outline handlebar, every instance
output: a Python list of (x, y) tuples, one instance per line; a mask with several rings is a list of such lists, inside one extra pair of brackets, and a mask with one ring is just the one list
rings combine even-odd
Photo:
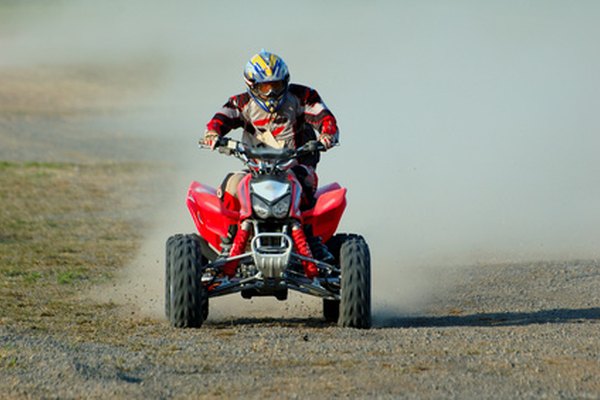
[[(214, 148), (221, 153), (229, 155), (244, 155), (250, 158), (255, 158), (265, 160), (276, 161), (287, 160), (311, 153), (326, 151), (326, 147), (320, 142), (316, 140), (312, 140), (300, 147), (296, 149), (283, 148), (279, 149), (267, 147), (255, 147), (249, 146), (237, 140), (225, 137), (219, 137)], [(205, 149), (210, 149), (210, 147), (200, 143), (200, 148)]]

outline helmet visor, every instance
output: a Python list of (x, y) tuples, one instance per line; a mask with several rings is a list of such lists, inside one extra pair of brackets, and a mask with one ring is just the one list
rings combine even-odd
[(264, 98), (276, 97), (282, 94), (285, 89), (285, 82), (280, 80), (280, 81), (261, 82), (254, 85), (254, 89), (258, 95)]

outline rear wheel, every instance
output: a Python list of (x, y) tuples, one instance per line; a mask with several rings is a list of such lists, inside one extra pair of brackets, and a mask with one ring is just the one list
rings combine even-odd
[(349, 327), (367, 329), (371, 327), (371, 291), (370, 256), (368, 245), (361, 236), (353, 235), (348, 237), (341, 245), (339, 262), (341, 273), (341, 290), (338, 325), (344, 327)]
[(206, 258), (202, 255), (197, 235), (175, 235), (167, 241), (167, 266), (170, 266), (167, 273), (169, 284), (166, 290), (168, 299), (164, 302), (169, 304), (168, 316), (173, 327), (200, 327), (208, 314), (208, 295), (205, 287), (201, 284), (202, 268), (207, 262)]
[(340, 300), (323, 299), (323, 313), (324, 317), (327, 322), (337, 322), (339, 318), (340, 304)]

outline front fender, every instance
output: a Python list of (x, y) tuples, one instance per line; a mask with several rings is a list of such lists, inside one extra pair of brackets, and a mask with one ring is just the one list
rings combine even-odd
[(225, 208), (223, 204), (216, 194), (216, 190), (209, 186), (193, 181), (189, 188), (186, 203), (199, 233), (207, 241), (215, 248), (220, 250), (221, 246), (221, 238), (226, 237), (230, 225), (237, 225), (240, 217), (239, 213)]
[(335, 233), (338, 227), (347, 204), (346, 197), (347, 189), (339, 186), (338, 184), (331, 184), (317, 191), (317, 197), (315, 206), (311, 209), (302, 213), (302, 223), (305, 225), (312, 225), (313, 236), (320, 236), (324, 242), (330, 239)]

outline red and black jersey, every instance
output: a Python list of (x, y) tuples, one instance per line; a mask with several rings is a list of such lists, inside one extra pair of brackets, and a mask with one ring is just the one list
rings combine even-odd
[(269, 132), (280, 147), (296, 148), (308, 141), (315, 138), (314, 129), (321, 134), (333, 134), (337, 142), (339, 134), (336, 119), (323, 102), (316, 90), (297, 84), (290, 84), (285, 99), (277, 111), (273, 113), (263, 110), (248, 92), (232, 96), (207, 124), (207, 131), (217, 132), (221, 137), (234, 129), (243, 128), (246, 139), (251, 138), (255, 141), (266, 143), (263, 134)]

